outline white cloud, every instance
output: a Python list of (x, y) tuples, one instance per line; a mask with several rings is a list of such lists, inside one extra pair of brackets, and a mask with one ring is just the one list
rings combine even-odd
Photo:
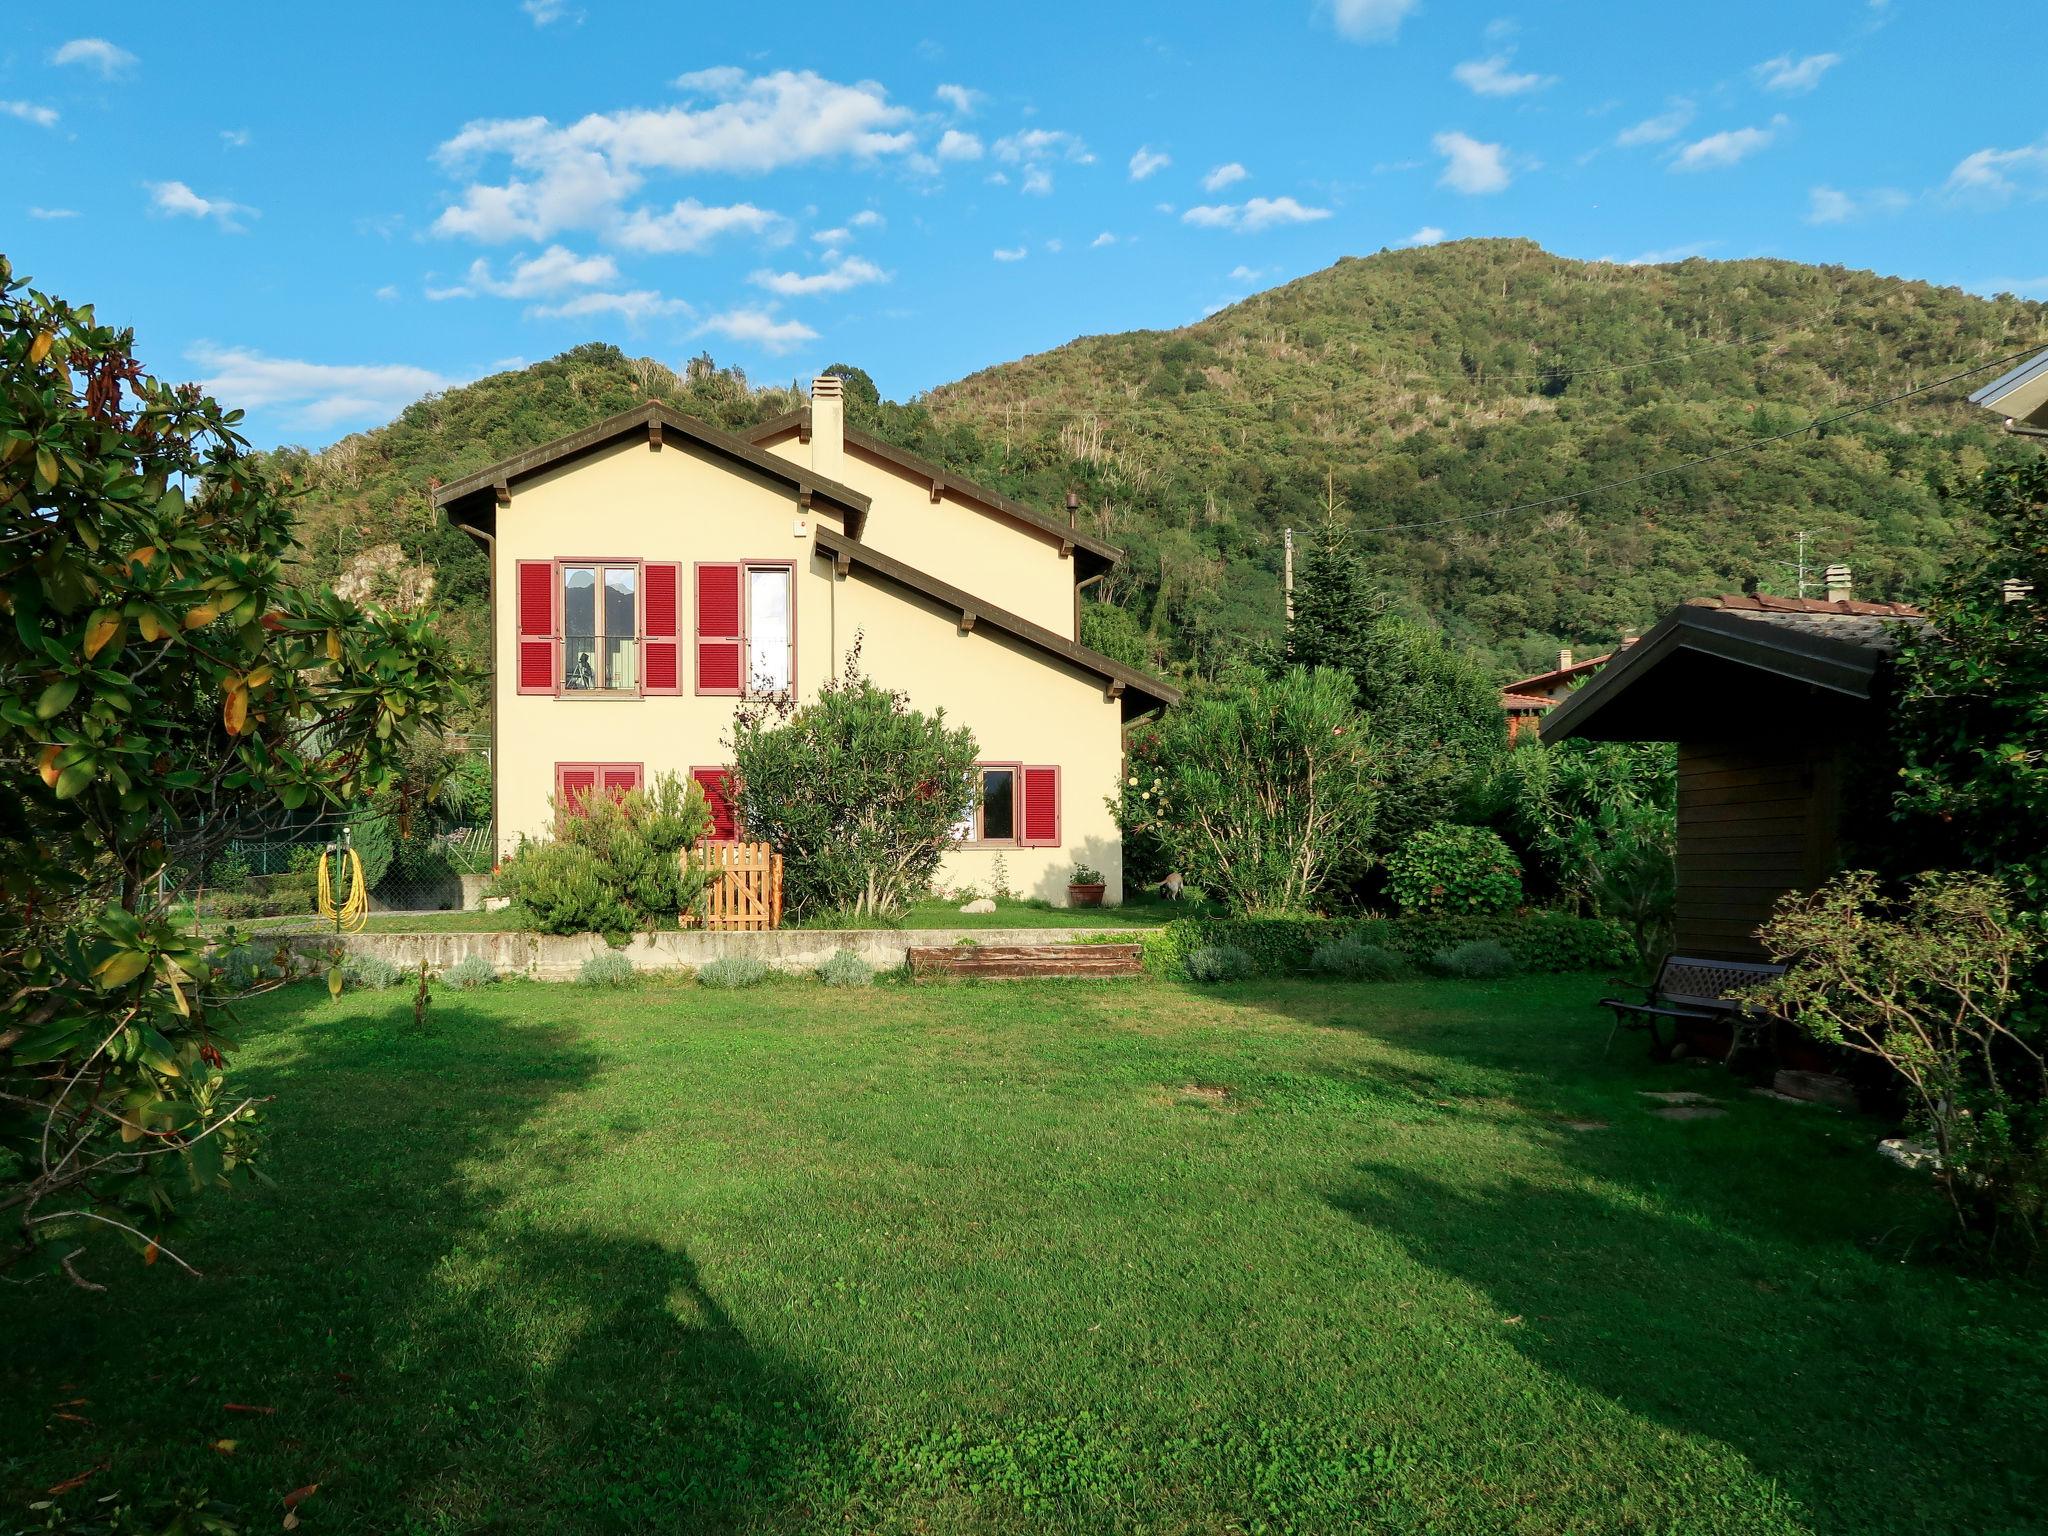
[(958, 84), (942, 84), (935, 88), (934, 96), (960, 117), (973, 116), (982, 98), (982, 93)]
[(1044, 242), (1044, 248), (1048, 253), (1055, 254), (1061, 253), (1065, 247), (1062, 240), (1056, 237), (1048, 239)]
[(1720, 242), (1713, 241), (1687, 243), (1671, 247), (1643, 252), (1621, 264), (1636, 267), (1679, 263), (1702, 255)]
[(724, 206), (707, 206), (687, 197), (659, 215), (644, 207), (636, 209), (610, 233), (615, 243), (633, 250), (659, 254), (685, 253), (701, 250), (725, 234), (738, 233), (783, 237), (787, 232), (787, 222), (780, 214), (746, 203)]
[(842, 226), (815, 231), (809, 236), (812, 242), (826, 246), (835, 246), (846, 243), (853, 238), (850, 229)]
[(997, 248), (992, 253), (994, 260), (1001, 262), (1017, 262), (1025, 259), (1028, 254), (1027, 247), (1020, 245), (1012, 248)]
[(1439, 226), (1423, 225), (1399, 243), (1407, 247), (1427, 247), (1445, 240), (1445, 231)]
[(1205, 190), (1214, 193), (1248, 177), (1249, 173), (1241, 163), (1231, 162), (1214, 167), (1203, 179), (1202, 184)]
[(544, 238), (567, 228), (626, 229), (635, 221), (621, 209), (651, 175), (754, 174), (825, 160), (873, 161), (915, 151), (915, 136), (904, 129), (911, 115), (873, 82), (844, 85), (808, 71), (782, 71), (755, 76), (729, 66), (681, 76), (675, 84), (691, 98), (679, 106), (594, 113), (562, 126), (540, 116), (472, 121), (438, 148), (437, 159), (456, 173), (501, 158), (510, 168), (502, 181), (472, 181), (434, 223), (436, 233), (488, 241)]
[(582, 19), (582, 13), (568, 5), (565, 0), (522, 0), (521, 8), (532, 20), (536, 27), (545, 27), (566, 18), (573, 24), (579, 24)]
[(1240, 205), (1197, 205), (1186, 210), (1182, 215), (1183, 222), (1200, 227), (1234, 228), (1241, 233), (1255, 233), (1275, 226), (1312, 222), (1331, 217), (1331, 209), (1303, 205), (1290, 195), (1276, 198), (1255, 197)]
[(377, 299), (384, 302), (394, 302), (400, 299), (402, 293), (396, 284), (385, 284), (376, 289), (373, 296)]
[(506, 298), (522, 299), (543, 297), (577, 287), (595, 287), (616, 281), (619, 275), (615, 262), (607, 255), (582, 256), (556, 244), (535, 257), (515, 260), (506, 278), (495, 277), (488, 262), (479, 257), (469, 268), (465, 286), (427, 291), (430, 299), (468, 298), (480, 293)]
[(1257, 269), (1244, 264), (1239, 264), (1233, 268), (1228, 275), (1232, 281), (1249, 284), (1260, 282), (1270, 273), (1265, 269)]
[(578, 319), (601, 314), (616, 314), (630, 326), (637, 326), (646, 319), (670, 315), (691, 313), (691, 306), (679, 299), (668, 298), (652, 290), (635, 290), (624, 292), (585, 293), (552, 305), (534, 305), (526, 310), (527, 317), (541, 319)]
[(1754, 67), (1750, 73), (1763, 89), (1786, 94), (1801, 94), (1813, 90), (1826, 72), (1840, 62), (1840, 54), (1827, 52), (1812, 55), (1796, 60), (1789, 54), (1780, 55)]
[(1504, 53), (1457, 64), (1451, 72), (1453, 78), (1478, 95), (1496, 97), (1512, 96), (1538, 90), (1556, 83), (1556, 77), (1533, 73), (1518, 73), (1511, 70), (1509, 55)]
[(1879, 188), (1860, 193), (1852, 193), (1819, 184), (1810, 190), (1806, 222), (1817, 225), (1840, 223), (1867, 216), (1896, 213), (1910, 205), (1911, 199), (1905, 192), (1892, 188)]
[(26, 101), (16, 100), (0, 100), (0, 114), (14, 117), (42, 127), (54, 127), (59, 120), (59, 114), (55, 109)]
[(69, 208), (32, 206), (26, 210), (29, 217), (39, 220), (60, 220), (78, 217), (77, 211)]
[(862, 257), (854, 256), (839, 261), (822, 272), (807, 274), (758, 270), (751, 274), (750, 281), (777, 294), (788, 296), (844, 292), (863, 285), (888, 281), (889, 273)]
[(251, 133), (248, 129), (221, 130), (220, 138), (225, 148), (238, 148), (247, 147), (251, 141)]
[(983, 142), (976, 134), (955, 129), (947, 129), (936, 144), (935, 153), (941, 161), (968, 161), (981, 159), (984, 152)]
[(857, 212), (850, 218), (849, 223), (856, 228), (871, 228), (884, 226), (886, 222), (885, 216), (873, 209), (864, 209)]
[(1402, 21), (1415, 8), (1416, 0), (1318, 0), (1318, 9), (1328, 11), (1337, 32), (1354, 41), (1365, 42), (1391, 41), (1396, 35)]
[(209, 199), (196, 193), (183, 181), (145, 183), (152, 196), (152, 208), (161, 214), (177, 217), (211, 218), (226, 232), (241, 232), (242, 217), (260, 217), (256, 209), (224, 199)]
[(1614, 141), (1618, 146), (1626, 148), (1669, 141), (1683, 131), (1693, 120), (1697, 108), (1691, 100), (1679, 99), (1673, 101), (1664, 112), (1642, 120), (1620, 132)]
[(983, 178), (986, 185), (1004, 186), (1009, 184), (1009, 178), (1006, 173), (996, 169)]
[(1118, 237), (1110, 231), (1102, 231), (1090, 242), (1091, 248), (1101, 248), (1118, 244)]
[(247, 348), (225, 348), (202, 342), (186, 353), (203, 371), (201, 386), (231, 408), (286, 407), (294, 420), (308, 425), (331, 426), (344, 421), (392, 416), (422, 395), (450, 387), (459, 381), (416, 366), (399, 364), (339, 365), (271, 357)]
[(1050, 194), (1053, 189), (1053, 181), (1050, 171), (1041, 165), (1032, 165), (1025, 168), (1020, 191), (1025, 194), (1042, 196)]
[(1943, 191), (1961, 199), (1986, 204), (2002, 203), (2022, 192), (2034, 197), (2048, 192), (2048, 137), (2033, 144), (2007, 150), (1985, 148), (1968, 155), (1952, 169)]
[(1434, 149), (1445, 159), (1445, 166), (1437, 184), (1468, 195), (1482, 195), (1500, 192), (1510, 186), (1511, 178), (1503, 145), (1479, 141), (1459, 130), (1436, 134), (1432, 141)]
[(998, 159), (1011, 164), (1033, 163), (1049, 159), (1061, 159), (1080, 164), (1092, 163), (1094, 158), (1079, 137), (1065, 130), (1029, 129), (1007, 135), (995, 141), (992, 150)]
[(1735, 165), (1771, 144), (1787, 120), (1780, 115), (1767, 126), (1751, 126), (1712, 134), (1681, 147), (1671, 165), (1674, 171), (1687, 172), (1727, 168)]
[(78, 65), (92, 69), (105, 78), (111, 78), (128, 70), (138, 63), (136, 56), (103, 38), (83, 37), (69, 40), (56, 49), (50, 59), (55, 66)]
[(1142, 181), (1171, 164), (1171, 158), (1168, 154), (1151, 150), (1149, 146), (1141, 146), (1131, 157), (1128, 164), (1129, 180)]
[(755, 345), (772, 354), (783, 353), (804, 342), (817, 339), (819, 333), (795, 319), (780, 319), (768, 310), (741, 308), (710, 317), (700, 326), (700, 331), (721, 335), (738, 342)]

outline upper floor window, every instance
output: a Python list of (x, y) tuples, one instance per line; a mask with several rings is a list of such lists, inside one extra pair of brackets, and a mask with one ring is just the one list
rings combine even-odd
[(562, 691), (631, 693), (639, 690), (639, 572), (637, 564), (566, 564), (560, 567), (560, 606), (563, 640)]
[(794, 690), (795, 596), (793, 563), (785, 561), (701, 563), (696, 568), (697, 608), (697, 692), (761, 697)]

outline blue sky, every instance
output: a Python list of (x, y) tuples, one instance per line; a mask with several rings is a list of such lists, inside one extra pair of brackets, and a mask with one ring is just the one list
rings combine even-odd
[(1524, 235), (1569, 256), (1623, 261), (1775, 255), (2048, 299), (2048, 111), (2015, 81), (2008, 41), (1943, 0), (1811, 0), (1704, 7), (1436, 0), (1271, 0), (1264, 4), (659, 6), (595, 0), (415, 0), (407, 5), (45, 8), (15, 20), (0, 58), (0, 248), (41, 285), (136, 327), (143, 359), (161, 376), (204, 378), (248, 411), (255, 440), (319, 443), (384, 420), (419, 393), (598, 338), (675, 363), (704, 349), (768, 382), (855, 361), (896, 398), (1081, 334), (1186, 323), (1249, 292), (1382, 247), (1477, 235)]

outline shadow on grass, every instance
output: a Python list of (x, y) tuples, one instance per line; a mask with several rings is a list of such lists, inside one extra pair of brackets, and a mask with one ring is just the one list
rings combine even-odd
[[(549, 1113), (594, 1080), (599, 1059), (570, 1033), (457, 1000), (439, 1000), (424, 1032), (413, 1028), (408, 1004), (371, 999), (332, 1009), (306, 987), (258, 1010), (266, 1065), (242, 1075), (253, 1090), (272, 1093), (269, 1170), (278, 1187), (254, 1197), (208, 1203), (187, 1242), (206, 1279), (128, 1272), (106, 1297), (54, 1293), (13, 1340), (0, 1375), (0, 1443), (36, 1449), (0, 1459), (1, 1486), (24, 1500), (89, 1465), (108, 1463), (75, 1498), (203, 1484), (261, 1528), (287, 1489), (320, 1483), (304, 1513), (329, 1531), (772, 1529), (837, 1437), (835, 1416), (804, 1371), (754, 1347), (723, 1309), (682, 1245), (554, 1225), (533, 1200), (606, 1134), (565, 1137)], [(67, 1395), (89, 1398), (89, 1427), (49, 1420), (44, 1406)], [(216, 1436), (234, 1440), (232, 1452), (208, 1451)]]

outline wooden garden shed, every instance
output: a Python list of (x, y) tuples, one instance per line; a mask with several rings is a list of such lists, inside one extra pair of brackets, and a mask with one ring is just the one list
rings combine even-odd
[(1853, 601), (1842, 591), (1830, 600), (1741, 595), (1695, 599), (1681, 606), (1546, 715), (1541, 740), (1671, 741), (1679, 747), (1676, 948), (1682, 954), (1735, 959), (1762, 958), (1755, 933), (1783, 893), (1812, 888), (1838, 868), (1846, 782), (1883, 736), (1885, 663), (1905, 626), (1924, 621), (1921, 612), (1905, 605)]

